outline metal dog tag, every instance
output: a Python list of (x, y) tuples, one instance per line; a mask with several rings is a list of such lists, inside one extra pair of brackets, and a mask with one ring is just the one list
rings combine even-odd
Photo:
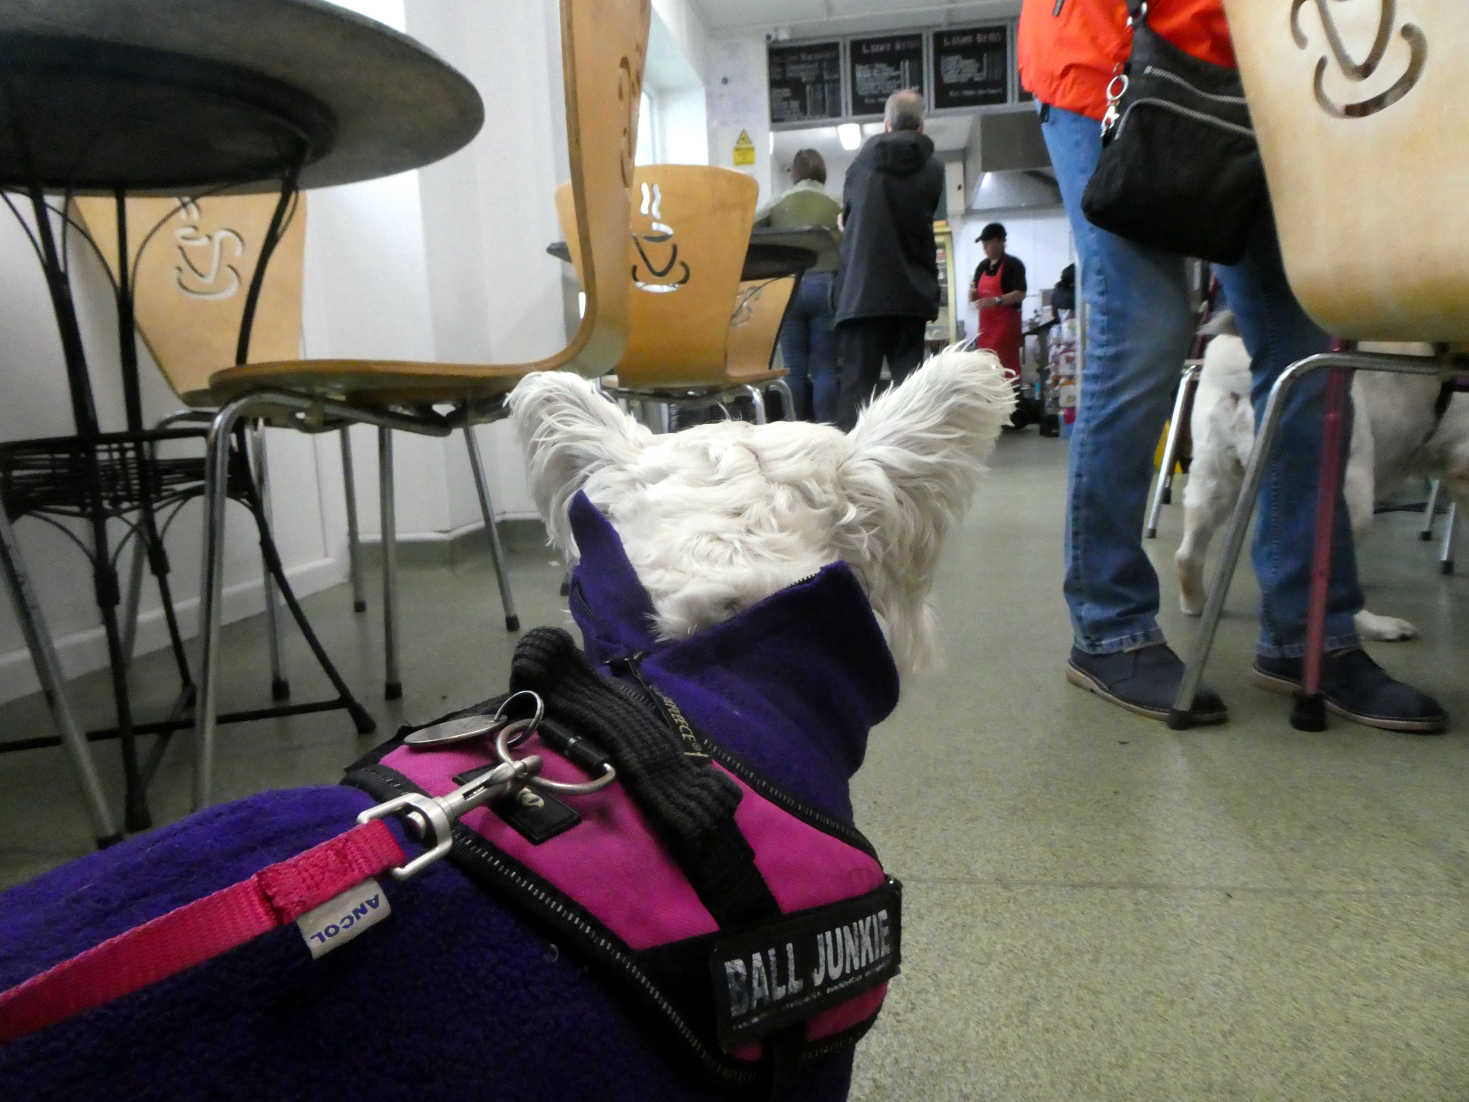
[(451, 719), (423, 728), (408, 735), (405, 740), (406, 744), (420, 747), (443, 745), (482, 737), (495, 731), (504, 721), (498, 716), (476, 714)]

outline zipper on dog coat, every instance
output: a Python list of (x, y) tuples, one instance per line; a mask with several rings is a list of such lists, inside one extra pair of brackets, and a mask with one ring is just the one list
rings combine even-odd
[[(543, 831), (540, 791), (523, 801), (514, 794), (465, 814), (453, 828), (452, 862), (633, 996), (708, 1076), (723, 1086), (758, 1087), (792, 1080), (807, 1063), (854, 1044), (873, 1022), (901, 956), (900, 885), (884, 873), (870, 845), (855, 828), (805, 805), (699, 734), (674, 703), (639, 676), (636, 654), (616, 664), (638, 684), (601, 677), (564, 630), (538, 629), (524, 636), (514, 658), (510, 694), (439, 722), (476, 730), (472, 714), (495, 712), (517, 692), (532, 691), (545, 702), (545, 714), (524, 750), (542, 758), (541, 777), (581, 782), (604, 761), (616, 766), (617, 782), (549, 810), (559, 827)], [(415, 792), (439, 797), (498, 761), (488, 739), (474, 736), (416, 743), (407, 728), (348, 771), (347, 781), (383, 799)]]

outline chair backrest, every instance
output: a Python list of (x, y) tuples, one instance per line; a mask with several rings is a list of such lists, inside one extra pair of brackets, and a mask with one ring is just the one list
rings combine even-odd
[[(137, 329), (169, 385), (185, 401), (202, 402), (210, 374), (234, 363), (244, 302), (278, 199), (277, 195), (212, 195), (201, 199), (131, 198), (126, 200), (129, 263)], [(248, 359), (254, 363), (299, 358), (302, 326), (302, 293), (306, 198), (300, 197), (268, 264), (251, 334)], [(117, 275), (117, 231), (114, 199), (86, 197), (74, 200), (75, 207), (113, 275)]]
[(730, 325), (727, 354), (727, 374), (733, 377), (757, 375), (770, 371), (778, 335), (796, 285), (796, 276), (768, 280), (754, 280), (741, 283)]
[(558, 202), (562, 231), (574, 253), (581, 258), (578, 269), (587, 305), (577, 332), (558, 362), (538, 366), (563, 366), (591, 378), (607, 373), (623, 356), (630, 326), (627, 282), (625, 270), (630, 207), (629, 192), (635, 185), (634, 155), (652, 0), (561, 0), (563, 70), (570, 174), (567, 202), (575, 207), (571, 220)]
[(1448, 153), (1444, 138), (1469, 128), (1469, 100), (1464, 94), (1462, 59), (1469, 48), (1469, 25), (1463, 0), (1399, 0), (1395, 3), (1284, 3), (1279, 0), (1225, 0), (1226, 14), (1266, 174), (1286, 273), (1299, 302), (1328, 333), (1344, 338), (1455, 343), (1469, 341), (1469, 263), (1463, 245), (1469, 234), (1469, 161)]
[[(636, 387), (681, 387), (713, 384), (725, 376), (728, 338), (755, 209), (758, 186), (752, 178), (733, 170), (697, 165), (651, 165), (636, 169), (630, 237), (624, 236), (621, 277), (628, 290), (629, 333), (626, 351), (616, 365), (620, 385)], [(585, 286), (590, 279), (580, 250), (571, 243), (569, 191), (564, 184), (557, 192), (557, 206), (579, 276)]]
[[(624, 352), (629, 328), (625, 268), (637, 125), (651, 14), (651, 0), (561, 0), (561, 37), (570, 183), (575, 213), (562, 230), (586, 259), (587, 309), (569, 345), (551, 358), (513, 366), (520, 371), (567, 368), (593, 378), (612, 369)], [(169, 285), (182, 253), (191, 259), (180, 278), (191, 285), (201, 266), (226, 268), (237, 251), (247, 263), (235, 263), (246, 282), (276, 198), (221, 196), (201, 200), (180, 212), (178, 199), (129, 200), (130, 250), (134, 254), (147, 229), (174, 210), (178, 213), (160, 233), (179, 248), (150, 245), (139, 268), (137, 320), (147, 342), (176, 392), (202, 401), (211, 373), (233, 364), (243, 292), (227, 300), (196, 296), (187, 302), (182, 315), (142, 304), (157, 287)], [(299, 358), (303, 219), (300, 209), (286, 237), (271, 259), (247, 357), (252, 364), (287, 361)], [(109, 265), (115, 264), (116, 244), (109, 199), (77, 200)], [(231, 311), (234, 321), (225, 325), (212, 315)], [(134, 203), (156, 213), (132, 215)], [(196, 210), (209, 224), (192, 222)], [(202, 307), (216, 302), (209, 315)]]

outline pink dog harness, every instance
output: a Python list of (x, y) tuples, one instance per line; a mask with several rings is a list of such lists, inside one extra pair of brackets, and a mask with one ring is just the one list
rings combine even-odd
[[(667, 1027), (700, 1068), (726, 1087), (789, 1081), (808, 1062), (854, 1044), (873, 1022), (900, 959), (900, 884), (885, 874), (870, 845), (854, 828), (798, 801), (698, 734), (673, 702), (644, 681), (642, 691), (598, 675), (564, 631), (538, 628), (523, 638), (515, 655), (510, 694), (491, 702), (495, 716), (459, 715), (399, 736), (348, 772), (348, 781), (383, 799), (422, 794), (442, 797), (507, 761), (508, 744), (539, 757), (539, 781), (465, 813), (452, 828), (451, 861), (563, 944), (585, 957)], [(516, 696), (544, 701), (545, 715), (508, 725), (500, 714), (518, 709)], [(562, 802), (554, 785), (574, 793)]]
[[(297, 919), (322, 946), (372, 922), (380, 893), (371, 877), (386, 871), (404, 879), (443, 854), (553, 938), (585, 958), (664, 1025), (701, 1070), (720, 1086), (759, 1089), (793, 1081), (809, 1063), (855, 1044), (875, 1018), (899, 960), (901, 891), (856, 829), (801, 802), (698, 733), (675, 703), (640, 676), (635, 658), (624, 663), (642, 688), (600, 676), (564, 631), (542, 628), (527, 634), (516, 649), (510, 693), (485, 705), (494, 714), (462, 713), (417, 730), (405, 729), (349, 771), (347, 781), (387, 801), (361, 814), (357, 828), (95, 946), (0, 995), (0, 1044), (130, 993)], [(401, 811), (431, 850), (410, 860), (379, 819)], [(533, 704), (533, 718), (509, 719), (519, 704)], [(318, 911), (330, 911), (313, 934), (305, 923)]]

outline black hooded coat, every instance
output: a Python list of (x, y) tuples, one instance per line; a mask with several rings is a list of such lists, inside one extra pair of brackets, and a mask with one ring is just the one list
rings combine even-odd
[(915, 130), (898, 130), (877, 135), (867, 141), (847, 171), (843, 191), (844, 236), (840, 248), (841, 262), (835, 294), (835, 323), (870, 317), (908, 317), (932, 320), (939, 311), (939, 291), (933, 223), (944, 185), (943, 165), (933, 156), (933, 140)]

